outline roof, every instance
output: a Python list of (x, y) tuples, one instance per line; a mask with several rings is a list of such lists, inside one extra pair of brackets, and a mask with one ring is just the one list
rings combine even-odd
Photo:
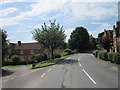
[(14, 49), (40, 49), (44, 46), (42, 44), (36, 43), (21, 43), (21, 45), (19, 45), (16, 43), (12, 43), (10, 44), (14, 45)]

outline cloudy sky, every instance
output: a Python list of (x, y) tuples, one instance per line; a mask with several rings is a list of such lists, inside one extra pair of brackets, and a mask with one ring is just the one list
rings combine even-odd
[(33, 38), (32, 37), (31, 31), (35, 29), (36, 28), (41, 28), (41, 26), (44, 22), (47, 24), (49, 24), (49, 20), (54, 21), (52, 20), (56, 19), (58, 24), (59, 22), (61, 26), (64, 26), (64, 29), (67, 36), (66, 41), (68, 40), (71, 32), (77, 27), (83, 26), (83, 27), (87, 28), (87, 29), (91, 35), (92, 34), (95, 37), (97, 37), (98, 33), (102, 32), (105, 29), (112, 29), (115, 24), (115, 23), (118, 19), (118, 1), (114, 0), (104, 0), (104, 2), (100, 0), (97, 1), (99, 2), (95, 2), (95, 0), (55, 0), (34, 0), (34, 2), (31, 0), (24, 0), (24, 3), (23, 0), (2, 0), (0, 4), (0, 27), (7, 31), (8, 37), (8, 38), (10, 41), (11, 42), (16, 42), (20, 40), (20, 41), (25, 42), (34, 42)]

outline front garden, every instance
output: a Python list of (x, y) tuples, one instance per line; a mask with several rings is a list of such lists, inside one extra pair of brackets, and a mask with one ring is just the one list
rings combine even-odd
[(19, 56), (18, 55), (14, 55), (9, 59), (10, 58), (5, 58), (4, 64), (5, 68), (6, 66), (9, 67), (7, 66), (11, 67), (22, 66), (32, 65), (33, 68), (35, 68), (47, 66), (55, 64), (61, 60), (73, 54), (77, 53), (77, 50), (66, 49), (61, 52), (57, 51), (54, 51), (54, 54), (52, 59), (51, 60), (50, 54), (45, 53), (39, 54), (34, 54), (31, 59), (31, 60), (28, 61), (23, 59)]
[(115, 52), (109, 52), (97, 50), (96, 49), (93, 53), (93, 55), (97, 58), (101, 59), (105, 61), (110, 61), (111, 63), (120, 64), (120, 53), (118, 52), (119, 53)]

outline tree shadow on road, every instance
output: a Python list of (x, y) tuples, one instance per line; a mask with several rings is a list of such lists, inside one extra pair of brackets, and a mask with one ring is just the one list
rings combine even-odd
[(6, 70), (2, 69), (2, 76), (6, 76), (10, 75), (14, 73), (14, 71), (10, 70)]
[(78, 63), (78, 60), (72, 59), (63, 59), (63, 60), (57, 63), (58, 64), (70, 64), (70, 65)]

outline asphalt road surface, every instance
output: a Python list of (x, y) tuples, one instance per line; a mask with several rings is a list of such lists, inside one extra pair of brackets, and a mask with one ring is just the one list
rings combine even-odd
[(118, 70), (117, 66), (100, 60), (97, 60), (92, 54), (88, 53), (84, 53), (82, 54), (77, 54), (69, 57), (63, 60), (57, 64), (52, 66), (36, 69), (28, 73), (25, 73), (12, 78), (7, 80), (3, 80), (2, 84), (2, 88), (118, 88)]

